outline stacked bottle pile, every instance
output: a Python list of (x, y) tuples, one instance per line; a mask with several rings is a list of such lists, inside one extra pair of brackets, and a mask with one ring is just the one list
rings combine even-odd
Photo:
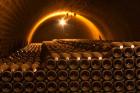
[[(117, 43), (113, 42), (108, 42), (88, 41), (84, 42), (80, 41), (80, 43), (76, 44), (78, 41), (72, 41), (56, 40), (54, 46), (49, 42), (50, 45), (46, 44), (46, 50), (41, 49), (41, 44), (32, 44), (18, 51), (7, 58), (0, 59), (0, 93), (54, 93), (58, 92), (59, 93), (140, 93), (140, 46), (139, 42), (121, 42)], [(46, 52), (43, 59), (40, 59), (41, 51)], [(85, 49), (86, 45), (83, 44), (94, 45), (91, 47), (95, 49), (87, 48)]]
[[(136, 91), (139, 91), (140, 87), (140, 70), (138, 66), (139, 65), (134, 63), (134, 59), (128, 59), (130, 58), (125, 59), (125, 61), (119, 59), (111, 60), (106, 58), (101, 60), (97, 59), (89, 60), (74, 60), (76, 59), (65, 61), (67, 60), (61, 59), (58, 61), (56, 61), (52, 59), (50, 59), (47, 61), (44, 69), (39, 68), (39, 64), (35, 64), (38, 65), (35, 71), (31, 68), (27, 70), (20, 70), (12, 71), (6, 70), (0, 73), (0, 84), (1, 88), (0, 90), (4, 93), (11, 93), (12, 90), (15, 93), (21, 93), (22, 91), (26, 92), (31, 93), (35, 91), (40, 93), (44, 93), (46, 91), (51, 93), (56, 91), (63, 92), (88, 92), (86, 93), (92, 92), (90, 93), (97, 92), (127, 92), (136, 93)], [(140, 62), (140, 59), (136, 59), (136, 63)], [(136, 65), (137, 67), (135, 69), (134, 64)], [(125, 64), (122, 63), (124, 62)]]
[[(0, 59), (0, 93), (23, 93), (21, 92), (30, 93), (34, 91), (30, 88), (35, 86), (33, 82), (32, 83), (34, 76), (35, 78), (34, 73), (39, 67), (40, 63), (40, 56), (41, 48), (41, 44), (38, 44), (34, 43), (29, 45), (24, 48), (17, 51), (8, 57)], [(39, 84), (40, 86), (40, 83)]]

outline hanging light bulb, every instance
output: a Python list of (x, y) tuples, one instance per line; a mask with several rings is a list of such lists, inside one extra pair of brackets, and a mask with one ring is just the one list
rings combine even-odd
[(67, 23), (67, 21), (63, 18), (62, 17), (59, 21), (59, 23), (63, 28)]

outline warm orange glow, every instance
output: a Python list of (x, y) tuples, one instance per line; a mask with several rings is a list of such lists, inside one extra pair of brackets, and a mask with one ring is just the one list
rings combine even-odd
[(101, 32), (96, 26), (95, 24), (94, 24), (89, 20), (83, 16), (78, 14), (72, 13), (74, 12), (64, 11), (59, 11), (61, 12), (56, 12), (49, 14), (46, 15), (37, 22), (31, 30), (28, 37), (28, 45), (32, 40), (32, 38), (34, 34), (40, 25), (46, 21), (47, 20), (54, 17), (58, 16), (62, 16), (65, 15), (63, 16), (67, 15), (70, 16), (68, 15), (73, 16), (74, 16), (79, 20), (85, 24), (89, 30), (87, 31), (90, 31), (92, 33), (93, 39), (99, 40), (97, 39), (99, 39), (99, 35), (103, 40), (104, 38), (104, 37)]
[(59, 24), (63, 27), (64, 26), (67, 24), (65, 19), (63, 18), (59, 20)]

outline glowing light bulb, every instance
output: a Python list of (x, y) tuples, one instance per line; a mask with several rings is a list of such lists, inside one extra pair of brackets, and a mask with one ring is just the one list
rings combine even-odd
[(88, 57), (88, 60), (91, 60), (91, 57)]
[(120, 49), (123, 49), (123, 45), (120, 45)]
[(82, 58), (78, 57), (77, 56), (77, 60), (80, 60)]
[(97, 58), (100, 60), (102, 60), (102, 57)]
[(133, 45), (131, 45), (131, 48), (135, 48), (135, 46)]
[(65, 19), (63, 18), (59, 20), (59, 24), (62, 26), (65, 26), (67, 24)]

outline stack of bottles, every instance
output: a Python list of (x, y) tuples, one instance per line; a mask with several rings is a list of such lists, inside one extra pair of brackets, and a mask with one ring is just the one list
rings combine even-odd
[[(62, 93), (139, 93), (140, 91), (140, 42), (111, 42), (106, 41), (106, 42), (87, 40), (82, 41), (78, 41), (72, 40), (73, 41), (65, 40), (56, 40), (54, 41), (50, 41), (44, 44), (31, 44), (13, 54), (6, 58), (2, 58), (0, 61), (0, 93), (57, 93), (55, 92)], [(87, 49), (86, 46), (90, 46)]]

